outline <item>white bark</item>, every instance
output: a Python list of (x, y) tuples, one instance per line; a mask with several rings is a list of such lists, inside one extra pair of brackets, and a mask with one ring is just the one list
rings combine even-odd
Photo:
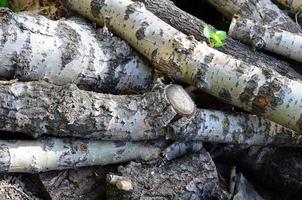
[(170, 139), (185, 140), (189, 140), (218, 143), (228, 143), (240, 145), (259, 145), (290, 146), (302, 146), (302, 139), (301, 135), (291, 130), (270, 121), (254, 115), (239, 113), (236, 114), (232, 113), (219, 111), (198, 109), (192, 118), (183, 118), (169, 125), (169, 133), (167, 134)]
[(98, 141), (86, 140), (76, 140), (69, 138), (63, 139), (49, 138), (30, 141), (0, 141), (0, 172), (17, 172), (34, 173), (53, 170), (71, 169), (85, 166), (100, 165), (104, 165), (124, 162), (132, 160), (143, 160), (147, 161), (159, 158), (161, 150), (156, 145), (152, 145), (141, 143), (119, 142)]
[(230, 103), (251, 112), (263, 115), (273, 121), (297, 131), (302, 132), (302, 82), (291, 80), (269, 69), (265, 69), (243, 62), (209, 47), (204, 43), (197, 42), (194, 38), (185, 35), (162, 21), (150, 12), (146, 10), (142, 4), (133, 2), (129, 0), (64, 0), (66, 6), (70, 9), (77, 11), (88, 18), (103, 25), (103, 17), (107, 19), (109, 28), (126, 40), (141, 53), (151, 60), (158, 70), (175, 79), (182, 80)]
[(294, 33), (302, 34), (299, 28), (294, 21), (281, 10), (274, 4), (273, 4), (271, 0), (235, 0), (237, 1), (231, 0), (208, 0), (208, 2), (214, 6), (226, 16), (227, 18), (232, 19), (234, 14), (239, 14), (243, 17), (256, 21), (259, 23), (267, 24), (267, 25)]
[(300, 62), (302, 62), (302, 36), (270, 26), (237, 16), (236, 15), (233, 19), (229, 29), (229, 36), (230, 36), (243, 42), (251, 45), (259, 49), (264, 49), (278, 54)]
[(77, 84), (81, 88), (97, 91), (115, 93), (128, 92), (137, 92), (146, 91), (151, 88), (155, 77), (152, 71), (148, 66), (127, 43), (116, 37), (113, 37), (111, 33), (107, 31), (97, 30), (87, 22), (82, 19), (74, 18), (72, 19), (55, 21), (49, 20), (42, 16), (36, 15), (32, 16), (24, 14), (16, 14), (4, 9), (0, 9), (0, 16), (3, 18), (0, 30), (0, 78), (16, 78), (23, 81), (36, 80), (43, 80), (60, 85), (71, 83)]

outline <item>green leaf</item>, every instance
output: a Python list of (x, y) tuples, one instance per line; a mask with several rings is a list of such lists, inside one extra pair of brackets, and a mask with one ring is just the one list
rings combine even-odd
[(209, 39), (211, 38), (211, 34), (214, 33), (212, 29), (207, 25), (205, 25), (203, 31), (204, 36)]
[(227, 33), (224, 31), (216, 31), (216, 34), (218, 34), (221, 40), (224, 41), (227, 37)]
[(210, 38), (214, 40), (215, 43), (222, 43), (222, 41), (219, 34), (215, 33), (212, 33), (210, 37)]
[(225, 44), (221, 42), (220, 44), (220, 42), (216, 42), (214, 45), (214, 47), (221, 47)]
[(8, 0), (0, 0), (0, 7), (8, 7), (9, 5)]
[(302, 12), (302, 4), (299, 8), (299, 11)]
[(18, 13), (22, 10), (21, 9), (19, 6), (13, 6), (12, 9), (13, 12)]

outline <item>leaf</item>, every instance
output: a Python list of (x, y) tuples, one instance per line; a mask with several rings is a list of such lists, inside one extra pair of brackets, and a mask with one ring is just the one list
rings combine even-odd
[(14, 13), (19, 13), (21, 10), (22, 9), (18, 6), (14, 6), (13, 5), (12, 10)]
[(299, 11), (302, 12), (302, 4), (299, 8)]
[(215, 43), (222, 43), (222, 41), (219, 34), (215, 33), (212, 33), (210, 37), (210, 38), (214, 40)]
[(209, 39), (211, 38), (211, 34), (214, 33), (212, 29), (207, 25), (205, 25), (203, 31), (204, 36)]
[(225, 44), (221, 42), (222, 43), (216, 42), (214, 45), (214, 47), (221, 47)]
[(218, 31), (217, 30), (216, 35), (217, 33), (222, 41), (226, 39), (227, 37), (227, 33), (224, 31)]
[(0, 7), (9, 7), (9, 5), (8, 0), (0, 0)]

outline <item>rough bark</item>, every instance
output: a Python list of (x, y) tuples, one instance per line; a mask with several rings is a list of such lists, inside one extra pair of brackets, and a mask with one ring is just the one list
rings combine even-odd
[(235, 1), (231, 0), (208, 0), (208, 2), (214, 6), (226, 16), (227, 18), (232, 19), (234, 14), (239, 14), (243, 17), (256, 21), (259, 23), (267, 24), (267, 25), (294, 33), (302, 34), (299, 28), (293, 20), (282, 11), (274, 4), (273, 4), (271, 0), (239, 0)]
[(236, 15), (233, 19), (229, 29), (229, 35), (234, 38), (251, 45), (259, 49), (262, 49), (270, 51), (286, 57), (297, 61), (302, 62), (302, 36), (270, 26), (237, 16)]
[(73, 199), (82, 200), (88, 200), (105, 199), (106, 190), (106, 174), (109, 170), (109, 167), (99, 166), (93, 167), (88, 167), (72, 170), (56, 171), (40, 173), (39, 177), (50, 196), (52, 200), (75, 200)]
[(172, 27), (158, 18), (153, 14), (145, 9), (143, 4), (133, 2), (129, 0), (116, 1), (110, 0), (64, 0), (67, 7), (80, 13), (88, 18), (102, 24), (105, 17), (109, 28), (118, 34), (149, 59), (159, 71), (175, 79), (181, 80), (194, 85), (198, 88), (211, 94), (231, 104), (235, 105), (253, 113), (260, 114), (279, 124), (302, 133), (302, 113), (301, 106), (302, 92), (301, 94), (302, 82), (291, 80), (270, 69), (264, 69), (244, 62), (211, 48), (204, 43), (197, 42), (192, 36), (187, 36)]
[(171, 161), (162, 166), (158, 166), (155, 164), (146, 165), (132, 162), (128, 165), (124, 167), (119, 167), (119, 174), (130, 179), (134, 186), (133, 192), (123, 192), (115, 188), (117, 187), (112, 187), (107, 190), (107, 194), (108, 199), (208, 199), (206, 200), (215, 199), (227, 199), (227, 193), (224, 186), (220, 183), (215, 166), (211, 159), (210, 155), (203, 149), (200, 153), (194, 154)]
[[(203, 30), (206, 24), (205, 22), (195, 17), (180, 9), (176, 6), (169, 0), (134, 0), (144, 3), (147, 9), (153, 13), (157, 16), (162, 20), (169, 24), (173, 27), (187, 35), (193, 35), (197, 40), (207, 42), (208, 44), (208, 40), (203, 34)], [(251, 48), (235, 40), (230, 37), (228, 37), (224, 46), (217, 49), (217, 50), (230, 55), (238, 59), (251, 64), (254, 64), (261, 68), (268, 68), (273, 69), (280, 73), (281, 75), (286, 76), (292, 79), (297, 78), (297, 77), (301, 79), (301, 75), (294, 71), (287, 62), (282, 61), (261, 52), (252, 50)], [(215, 28), (208, 25), (215, 31)]]
[(288, 7), (293, 12), (291, 13), (296, 13), (299, 9), (300, 6), (302, 6), (302, 0), (274, 0), (277, 2), (283, 5), (284, 6)]
[(1, 141), (0, 150), (1, 159), (0, 162), (0, 172), (17, 172), (34, 173), (54, 170), (73, 169), (81, 167), (96, 165), (104, 165), (124, 162), (134, 160), (141, 160), (146, 161), (156, 159), (160, 157), (161, 149), (155, 145), (144, 143), (143, 142), (139, 143), (123, 142), (116, 141), (112, 142), (106, 141), (80, 140), (76, 140), (69, 138), (63, 139), (47, 138), (43, 139), (30, 141)]
[(107, 140), (144, 140), (157, 138), (165, 134), (164, 129), (174, 118), (193, 114), (195, 107), (194, 103), (182, 87), (175, 85), (164, 86), (160, 85), (152, 92), (141, 95), (119, 95), (103, 94), (80, 90), (75, 85), (57, 86), (43, 81), (37, 82), (11, 82), (1, 82), (0, 87), (0, 130), (25, 133), (34, 137), (38, 137), (44, 134), (60, 136), (69, 136), (91, 138), (95, 138)]
[(116, 37), (106, 30), (97, 30), (87, 22), (79, 18), (74, 18), (67, 20), (52, 21), (38, 15), (15, 14), (5, 9), (0, 9), (0, 17), (2, 18), (0, 32), (0, 57), (1, 61), (0, 68), (0, 77), (8, 79), (12, 78), (16, 78), (23, 81), (36, 80), (45, 80), (51, 83), (62, 85), (69, 83), (77, 84), (80, 88), (97, 91), (114, 93), (131, 92), (140, 92), (150, 90), (155, 77), (151, 69), (127, 43)]
[(204, 142), (223, 143), (231, 143), (241, 145), (263, 145), (286, 146), (302, 146), (302, 138), (300, 134), (270, 121), (257, 116), (243, 113), (238, 113), (199, 109), (198, 109), (192, 117), (184, 118), (170, 124), (167, 136), (171, 139), (184, 140), (200, 140)]

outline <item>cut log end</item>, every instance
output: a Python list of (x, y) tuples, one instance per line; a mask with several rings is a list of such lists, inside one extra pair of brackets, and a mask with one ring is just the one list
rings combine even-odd
[(195, 109), (195, 105), (191, 98), (187, 93), (181, 86), (175, 85), (168, 85), (166, 89), (166, 96), (168, 100), (171, 104), (178, 114), (183, 115), (191, 115), (194, 113)]

